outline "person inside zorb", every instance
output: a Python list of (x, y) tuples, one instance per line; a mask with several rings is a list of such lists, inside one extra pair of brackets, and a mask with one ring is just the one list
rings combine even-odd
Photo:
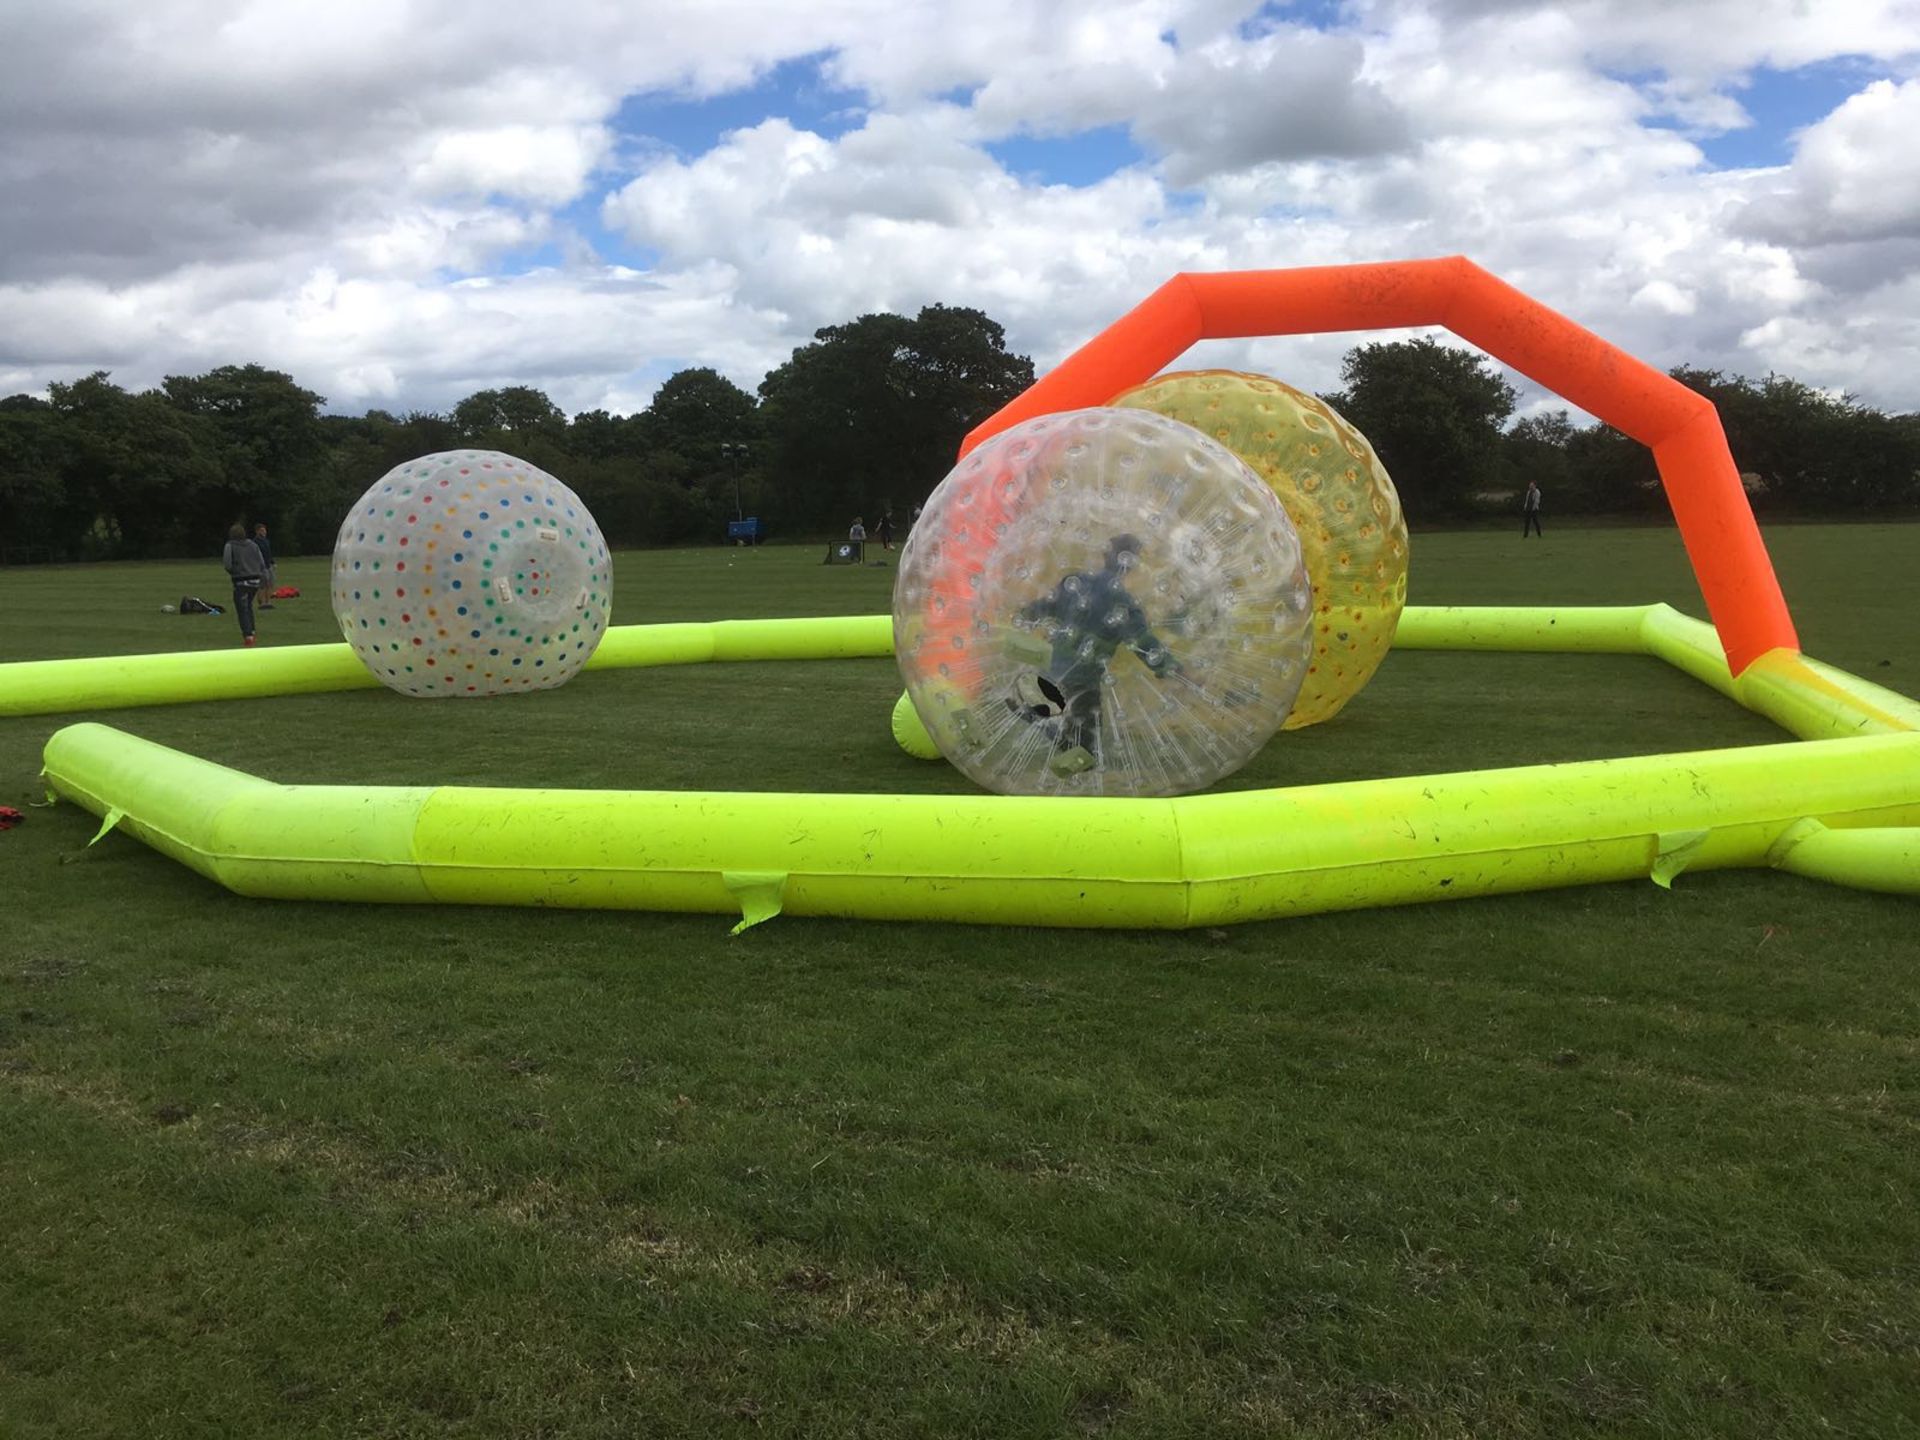
[(1313, 598), (1293, 525), (1274, 490), (1231, 452), (1186, 423), (1141, 411), (1098, 408), (1036, 416), (977, 444), (937, 487), (902, 556), (893, 607), (895, 651), (912, 707), (934, 749), (983, 787), (1009, 795), (1146, 796), (1192, 793), (1235, 771), (1260, 750), (1284, 722), (1311, 658)]
[(1055, 749), (1048, 767), (1062, 776), (1078, 773), (1099, 763), (1101, 706), (1111, 663), (1122, 647), (1132, 650), (1155, 676), (1163, 679), (1180, 671), (1179, 662), (1154, 633), (1145, 611), (1125, 587), (1125, 574), (1138, 564), (1141, 542), (1132, 534), (1118, 534), (1109, 541), (1101, 570), (1069, 573), (1048, 593), (1018, 611), (1021, 634), (1044, 624), (1045, 669), (1021, 682), (1005, 703), (1028, 722), (1047, 726)]

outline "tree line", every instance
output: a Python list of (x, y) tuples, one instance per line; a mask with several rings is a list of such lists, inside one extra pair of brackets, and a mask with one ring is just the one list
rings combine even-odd
[[(337, 415), (289, 375), (254, 364), (226, 366), (131, 394), (103, 372), (0, 400), (0, 563), (204, 555), (237, 519), (267, 519), (282, 553), (326, 553), (350, 503), (388, 468), (420, 455), (460, 447), (504, 449), (562, 478), (580, 494), (615, 547), (717, 542), (736, 515), (760, 516), (774, 536), (826, 536), (891, 507), (902, 521), (945, 475), (966, 432), (1033, 383), (1032, 360), (1007, 351), (1003, 328), (978, 310), (933, 305), (913, 317), (879, 313), (822, 329), (750, 393), (706, 367), (674, 373), (639, 414), (566, 413), (531, 385), (482, 390), (442, 413)], [(1564, 409), (1513, 421), (1516, 392), (1483, 356), (1425, 338), (1358, 345), (1344, 357), (1341, 389), (1324, 397), (1373, 441), (1415, 525), (1458, 522), (1507, 505), (1529, 477), (1539, 481), (1554, 512), (1653, 516), (1667, 508), (1649, 451), (1606, 426), (1578, 426)], [(1785, 516), (1889, 515), (1920, 509), (1920, 415), (1891, 415), (1777, 375), (1760, 381), (1683, 367), (1672, 375), (1715, 401), (1758, 511)]]
[[(1488, 509), (1508, 507), (1529, 478), (1538, 481), (1555, 513), (1663, 516), (1670, 514), (1650, 450), (1608, 425), (1578, 426), (1565, 408), (1527, 416), (1511, 424), (1517, 393), (1482, 356), (1425, 338), (1357, 346), (1343, 359), (1343, 389), (1323, 397), (1370, 438), (1400, 492), (1410, 522), (1458, 520)], [(1920, 513), (1920, 414), (1889, 415), (1850, 396), (1832, 395), (1788, 377), (1771, 375), (1761, 380), (1683, 365), (1668, 374), (1714, 403), (1752, 504), (1762, 518), (1881, 517)]]

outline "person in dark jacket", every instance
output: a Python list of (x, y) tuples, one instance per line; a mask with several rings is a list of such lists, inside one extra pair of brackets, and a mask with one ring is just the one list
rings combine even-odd
[(253, 540), (262, 557), (263, 571), (259, 609), (270, 610), (274, 608), (272, 601), (276, 583), (277, 570), (268, 535), (268, 528), (264, 522), (257, 522), (254, 528)]
[(1522, 498), (1523, 522), (1523, 541), (1530, 534), (1544, 538), (1541, 528), (1540, 517), (1542, 494), (1536, 481), (1529, 479), (1527, 486)]
[(1179, 672), (1182, 667), (1152, 631), (1144, 611), (1125, 587), (1125, 575), (1138, 561), (1141, 542), (1133, 535), (1121, 534), (1109, 541), (1101, 570), (1066, 575), (1051, 592), (1021, 609), (1020, 619), (1027, 624), (1047, 622), (1051, 652), (1049, 664), (1036, 683), (1045, 703), (1027, 709), (1028, 720), (1040, 720), (1057, 713), (1062, 719), (1055, 741), (1054, 770), (1064, 774), (1090, 767), (1100, 759), (1100, 728), (1104, 683), (1113, 658), (1122, 647), (1134, 650), (1155, 676), (1163, 679)]
[(254, 600), (260, 589), (266, 572), (266, 566), (259, 548), (247, 535), (243, 526), (237, 523), (230, 527), (228, 539), (223, 551), (223, 566), (232, 580), (235, 609), (244, 644), (250, 647), (256, 645)]

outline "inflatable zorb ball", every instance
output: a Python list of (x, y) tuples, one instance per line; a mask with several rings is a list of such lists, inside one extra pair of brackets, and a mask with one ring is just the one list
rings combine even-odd
[(560, 686), (582, 667), (605, 633), (611, 602), (610, 558), (602, 536), (583, 503), (564, 483), (525, 462), (500, 452), (469, 450), (437, 453), (399, 465), (376, 482), (355, 504), (340, 531), (332, 557), (332, 606), (344, 637), (372, 673), (390, 688), (413, 696), (486, 696)]
[(1316, 603), (1314, 653), (1306, 679), (1285, 728), (1291, 730), (1330, 719), (1370, 680), (1390, 648), (1405, 601), (1408, 575), (1408, 534), (1395, 486), (1365, 437), (1323, 401), (1271, 377), (1232, 371), (1166, 373), (1113, 399), (1112, 405), (1151, 411), (1193, 425), (1231, 450), (1273, 488), (1297, 528)]
[(1311, 645), (1311, 595), (1294, 529), (1273, 491), (1227, 450), (1186, 424), (1142, 411), (1100, 408), (1043, 416), (1009, 429), (973, 450), (935, 490), (903, 550), (893, 597), (894, 644), (912, 704), (941, 753), (977, 783), (1006, 795), (1164, 796), (1202, 789), (1241, 767), (1280, 729), (1303, 681)]

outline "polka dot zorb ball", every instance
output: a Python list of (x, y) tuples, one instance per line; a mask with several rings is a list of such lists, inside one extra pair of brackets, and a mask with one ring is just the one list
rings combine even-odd
[(1001, 793), (1148, 796), (1190, 793), (1231, 774), (1261, 749), (1283, 723), (1304, 678), (1311, 642), (1311, 595), (1293, 525), (1271, 489), (1223, 447), (1185, 424), (1141, 411), (1100, 408), (1039, 417), (1005, 431), (973, 450), (935, 490), (902, 552), (892, 615), (896, 652), (913, 705), (941, 753), (976, 782)]
[(332, 605), (343, 635), (372, 673), (388, 687), (413, 696), (484, 696), (560, 686), (581, 668), (604, 635), (611, 602), (610, 555), (594, 520), (576, 494), (553, 476), (502, 452), (466, 450), (433, 454), (393, 468), (355, 502), (332, 552)]
[(1225, 445), (1273, 487), (1296, 526), (1316, 599), (1314, 658), (1286, 728), (1293, 729), (1330, 719), (1368, 682), (1388, 652), (1405, 602), (1409, 556), (1407, 531), (1394, 485), (1363, 435), (1317, 397), (1268, 377), (1229, 370), (1165, 374), (1116, 398), (1111, 404), (1151, 411), (1188, 423)]

